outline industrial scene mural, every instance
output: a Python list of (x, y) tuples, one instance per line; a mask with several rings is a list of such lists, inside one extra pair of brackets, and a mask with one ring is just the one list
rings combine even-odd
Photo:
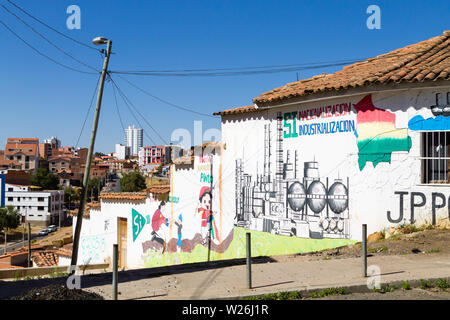
[(264, 160), (262, 174), (251, 175), (246, 173), (242, 159), (236, 159), (236, 210), (235, 225), (247, 229), (261, 231), (279, 235), (307, 238), (349, 238), (349, 212), (348, 208), (349, 186), (349, 178), (344, 180), (337, 178), (331, 182), (329, 178), (321, 179), (318, 161), (308, 161), (303, 163), (303, 177), (299, 170), (299, 151), (295, 150), (292, 155), (291, 150), (287, 150), (286, 160), (283, 159), (283, 141), (282, 114), (278, 112), (276, 126), (275, 167), (271, 168), (271, 160), (272, 148), (270, 140), (270, 124), (265, 124), (264, 129)]

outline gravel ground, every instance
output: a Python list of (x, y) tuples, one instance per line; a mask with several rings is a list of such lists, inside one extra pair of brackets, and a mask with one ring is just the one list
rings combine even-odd
[[(368, 249), (368, 256), (393, 255), (418, 254), (429, 254), (450, 253), (450, 229), (432, 229), (411, 233), (397, 235), (391, 238), (379, 240), (374, 242), (368, 242), (367, 251)], [(304, 253), (296, 255), (284, 256), (280, 256), (272, 257), (278, 262), (302, 260), (312, 260), (333, 259), (352, 258), (361, 257), (361, 242), (357, 244), (339, 248), (326, 250), (318, 252)]]
[(21, 295), (12, 298), (9, 300), (104, 300), (104, 298), (100, 295), (82, 290), (77, 289), (69, 290), (66, 286), (61, 284), (52, 285), (40, 288), (33, 289)]

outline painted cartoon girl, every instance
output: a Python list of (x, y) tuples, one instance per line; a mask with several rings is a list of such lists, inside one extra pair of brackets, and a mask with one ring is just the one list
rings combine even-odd
[(209, 236), (207, 232), (211, 231), (211, 239), (216, 240), (216, 242), (219, 242), (218, 234), (218, 230), (213, 217), (213, 213), (211, 207), (212, 196), (210, 187), (205, 186), (201, 188), (199, 196), (199, 204), (196, 211), (201, 214), (201, 233), (203, 240), (202, 244), (206, 244)]

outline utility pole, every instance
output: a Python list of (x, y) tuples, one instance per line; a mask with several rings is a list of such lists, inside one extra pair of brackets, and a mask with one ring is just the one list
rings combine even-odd
[[(112, 41), (103, 37), (99, 37), (92, 40), (95, 45), (107, 44), (103, 67), (101, 74), (96, 106), (93, 125), (86, 163), (81, 194), (80, 204), (78, 212), (76, 226), (74, 234), (72, 255), (71, 262), (71, 266), (76, 266), (77, 264), (78, 249), (84, 209), (87, 196), (87, 189), (92, 159), (100, 112), (105, 79), (106, 77), (109, 59), (111, 53)], [(73, 274), (77, 268), (73, 268)]]
[(28, 224), (28, 254), (27, 258), (28, 262), (28, 267), (30, 267), (31, 263), (31, 227), (29, 221)]

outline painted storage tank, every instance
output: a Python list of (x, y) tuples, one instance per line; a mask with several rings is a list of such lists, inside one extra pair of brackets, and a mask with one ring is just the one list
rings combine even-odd
[(307, 193), (307, 203), (310, 209), (315, 213), (320, 213), (325, 207), (327, 203), (327, 192), (326, 188), (323, 183), (317, 180), (311, 183), (308, 188)]
[(347, 188), (342, 182), (342, 180), (338, 179), (330, 186), (328, 193), (328, 201), (330, 208), (334, 213), (339, 214), (346, 210), (348, 206), (348, 192)]
[(305, 204), (306, 200), (306, 191), (304, 185), (301, 183), (296, 181), (289, 186), (287, 194), (288, 200), (289, 205), (291, 209), (297, 212), (301, 211), (303, 208)]

